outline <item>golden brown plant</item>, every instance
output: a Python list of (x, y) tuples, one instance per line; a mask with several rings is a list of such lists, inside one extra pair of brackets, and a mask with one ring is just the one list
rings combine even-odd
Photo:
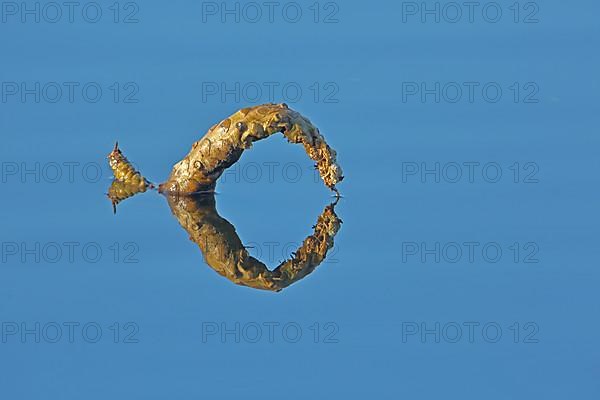
[(115, 179), (112, 183), (108, 190), (107, 196), (112, 201), (113, 211), (116, 215), (117, 206), (120, 202), (137, 194), (142, 193), (146, 191), (146, 186), (137, 184), (132, 184), (121, 181)]
[(314, 160), (320, 175), (326, 186), (337, 193), (336, 184), (343, 179), (342, 170), (336, 159), (336, 152), (328, 146), (320, 132), (309, 120), (290, 108), (285, 104), (265, 104), (242, 109), (210, 128), (203, 138), (194, 143), (188, 155), (174, 166), (168, 180), (159, 186), (159, 191), (166, 193), (181, 193), (186, 194), (213, 191), (217, 180), (225, 170), (239, 160), (244, 150), (250, 148), (254, 142), (280, 132), (292, 143), (302, 144), (309, 157)]
[[(249, 254), (236, 232), (235, 227), (216, 212), (214, 194), (197, 195), (202, 192), (213, 192), (218, 179), (226, 169), (238, 161), (244, 150), (251, 147), (252, 143), (279, 132), (283, 133), (289, 142), (302, 144), (309, 157), (314, 160), (320, 175), (326, 186), (337, 193), (336, 184), (343, 179), (342, 170), (337, 161), (335, 151), (329, 147), (317, 128), (306, 118), (284, 104), (266, 104), (243, 109), (210, 128), (203, 138), (196, 142), (186, 157), (174, 166), (168, 180), (159, 186), (159, 191), (166, 194), (172, 212), (189, 235), (191, 240), (198, 244), (208, 265), (223, 276), (237, 284), (259, 289), (278, 291), (307, 276), (324, 260), (342, 223), (334, 211), (335, 203), (327, 206), (319, 217), (313, 232), (290, 258), (271, 271), (261, 262)], [(133, 166), (122, 153), (117, 144), (108, 157), (115, 179), (108, 192), (115, 214), (117, 203), (153, 187)]]
[(167, 197), (172, 212), (189, 236), (200, 248), (207, 264), (222, 276), (237, 284), (263, 290), (278, 291), (302, 279), (312, 272), (325, 258), (328, 251), (334, 246), (334, 238), (342, 223), (334, 211), (335, 203), (328, 205), (319, 217), (313, 233), (305, 239), (303, 243), (290, 259), (282, 263), (272, 271), (263, 263), (250, 255), (242, 243), (233, 225), (217, 213), (213, 194), (182, 196), (171, 195)]
[(153, 185), (140, 174), (133, 166), (123, 154), (118, 146), (118, 142), (116, 142), (113, 150), (107, 157), (109, 161), (109, 165), (113, 172), (113, 174), (116, 180), (125, 183), (130, 186), (134, 186), (144, 190), (147, 188), (153, 188)]

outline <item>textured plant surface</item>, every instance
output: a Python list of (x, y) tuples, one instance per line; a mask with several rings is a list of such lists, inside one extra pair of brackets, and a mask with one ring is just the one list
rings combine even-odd
[[(327, 206), (319, 217), (313, 233), (305, 239), (302, 245), (290, 258), (271, 271), (267, 266), (249, 254), (236, 232), (235, 227), (217, 214), (213, 192), (217, 181), (225, 170), (239, 160), (244, 150), (251, 147), (252, 143), (279, 132), (283, 133), (289, 142), (302, 144), (309, 157), (314, 160), (321, 177), (326, 186), (337, 193), (336, 184), (343, 179), (341, 167), (337, 163), (335, 151), (329, 147), (317, 128), (307, 119), (284, 104), (266, 104), (240, 110), (228, 118), (213, 126), (202, 139), (194, 143), (188, 155), (174, 166), (168, 180), (159, 186), (159, 191), (165, 194), (174, 215), (203, 253), (207, 264), (220, 274), (235, 283), (258, 289), (278, 291), (307, 276), (322, 262), (333, 245), (333, 240), (342, 222), (334, 212), (335, 203)], [(107, 156), (115, 178), (107, 194), (112, 203), (114, 212), (118, 203), (154, 186), (138, 172), (123, 154), (116, 143), (114, 150)]]
[(121, 181), (115, 179), (112, 183), (108, 190), (107, 196), (112, 201), (113, 211), (116, 215), (117, 206), (120, 202), (137, 194), (142, 193), (146, 191), (147, 187), (146, 185), (134, 184), (128, 183)]
[(334, 246), (334, 238), (342, 223), (334, 211), (335, 203), (328, 205), (318, 218), (313, 234), (307, 237), (290, 259), (282, 263), (272, 271), (263, 263), (250, 255), (237, 234), (234, 226), (218, 214), (215, 207), (215, 197), (211, 194), (187, 196), (168, 195), (167, 198), (172, 211), (182, 227), (188, 232), (190, 239), (199, 246), (204, 256), (206, 263), (218, 273), (237, 284), (264, 290), (279, 291), (309, 275), (325, 258), (328, 251)]
[(155, 188), (152, 184), (138, 172), (123, 154), (119, 148), (117, 142), (112, 152), (108, 154), (107, 158), (115, 179), (109, 188), (107, 195), (111, 202), (115, 215), (118, 203), (136, 194), (144, 192), (149, 188)]
[(342, 170), (336, 159), (336, 152), (330, 148), (317, 128), (306, 118), (297, 112), (288, 108), (287, 104), (265, 104), (240, 110), (211, 128), (202, 139), (194, 143), (191, 150), (186, 157), (175, 165), (168, 180), (159, 186), (159, 191), (167, 193), (194, 193), (214, 190), (216, 182), (225, 170), (239, 160), (244, 150), (250, 148), (253, 142), (266, 138), (275, 133), (281, 132), (292, 143), (302, 144), (309, 157), (314, 160), (320, 175), (327, 187), (337, 192), (336, 185), (343, 179)]
[(145, 191), (146, 188), (151, 188), (154, 186), (140, 174), (133, 166), (123, 154), (119, 148), (117, 142), (112, 152), (107, 157), (109, 161), (109, 165), (113, 172), (113, 174), (116, 180), (131, 186), (135, 186)]

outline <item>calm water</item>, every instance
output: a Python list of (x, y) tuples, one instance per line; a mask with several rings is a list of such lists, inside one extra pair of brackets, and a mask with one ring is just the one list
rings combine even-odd
[[(599, 398), (598, 308), (598, 134), (599, 6), (595, 1), (496, 3), (502, 13), (498, 23), (492, 8), (459, 11), (439, 2), (440, 16), (421, 14), (421, 2), (280, 2), (269, 22), (269, 10), (226, 4), (234, 14), (221, 15), (221, 2), (99, 3), (101, 20), (92, 24), (96, 9), (81, 2), (70, 24), (68, 6), (55, 24), (56, 11), (40, 3), (40, 23), (27, 13), (22, 23), (21, 4), (2, 3), (0, 80), (2, 85), (0, 160), (2, 164), (0, 298), (0, 385), (8, 399), (308, 398), (540, 398)], [(215, 272), (174, 216), (165, 197), (150, 191), (120, 203), (116, 216), (105, 194), (112, 178), (105, 158), (117, 139), (126, 155), (152, 182), (161, 182), (210, 126), (244, 106), (282, 100), (311, 119), (337, 151), (346, 177), (339, 187), (343, 197), (334, 209), (343, 223), (326, 260), (307, 277), (278, 293), (237, 286)], [(302, 244), (333, 197), (316, 176), (303, 150), (278, 136), (256, 144), (217, 184), (216, 212), (231, 224), (252, 255), (274, 269)]]

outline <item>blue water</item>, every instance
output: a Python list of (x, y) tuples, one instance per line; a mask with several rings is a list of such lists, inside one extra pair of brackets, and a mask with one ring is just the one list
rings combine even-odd
[[(470, 16), (468, 7), (439, 2), (439, 15), (423, 13), (422, 6), (435, 11), (436, 2), (278, 2), (270, 15), (268, 6), (213, 2), (80, 3), (69, 18), (69, 8), (40, 2), (3, 2), (0, 29), (1, 232), (0, 295), (0, 385), (4, 397), (13, 399), (376, 398), (596, 399), (600, 395), (598, 264), (598, 91), (599, 49), (598, 2), (480, 3)], [(119, 203), (116, 217), (105, 194), (112, 178), (105, 159), (117, 139), (126, 156), (153, 182), (164, 182), (173, 166), (212, 125), (244, 106), (283, 101), (310, 118), (337, 152), (345, 175), (336, 212), (344, 222), (327, 259), (309, 276), (277, 294), (234, 285), (207, 266), (197, 245), (189, 241), (163, 197), (151, 191)], [(273, 269), (307, 237), (332, 195), (318, 179), (301, 147), (290, 145), (280, 136), (255, 144), (217, 185), (217, 211), (233, 225), (252, 254)]]

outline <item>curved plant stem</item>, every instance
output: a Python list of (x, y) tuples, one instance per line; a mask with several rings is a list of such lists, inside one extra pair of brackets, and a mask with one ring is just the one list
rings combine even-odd
[(290, 108), (285, 104), (265, 104), (240, 110), (211, 128), (202, 139), (194, 143), (188, 155), (174, 166), (168, 180), (159, 186), (160, 192), (186, 194), (213, 191), (217, 180), (225, 170), (239, 160), (244, 150), (250, 148), (253, 143), (276, 133), (281, 132), (292, 143), (302, 144), (309, 157), (316, 162), (316, 166), (322, 179), (327, 187), (337, 192), (335, 185), (343, 179), (342, 170), (336, 159), (336, 152), (330, 148), (319, 131), (309, 120)]

